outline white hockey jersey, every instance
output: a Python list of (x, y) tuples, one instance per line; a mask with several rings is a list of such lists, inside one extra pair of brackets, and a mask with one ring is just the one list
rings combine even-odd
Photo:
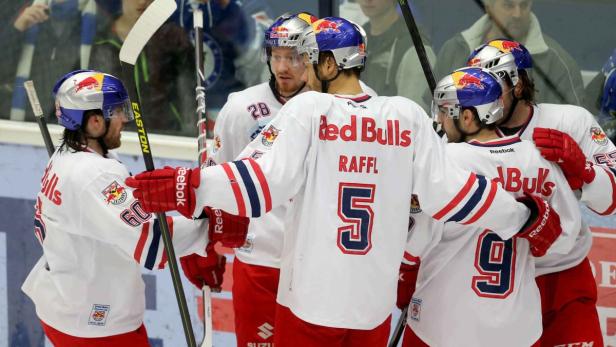
[(201, 184), (197, 191), (196, 211), (210, 205), (240, 215), (259, 216), (292, 199), (287, 217), (278, 296), (277, 300), (304, 321), (324, 326), (359, 329), (371, 329), (382, 323), (390, 313), (395, 302), (398, 268), (405, 248), (411, 193), (418, 195), (426, 211), (439, 220), (470, 222), (499, 231), (502, 238), (507, 239), (517, 232), (529, 216), (529, 211), (496, 185), (485, 190), (485, 177), (463, 170), (446, 160), (443, 146), (425, 112), (416, 103), (401, 97), (345, 96), (306, 92), (288, 101), (280, 111), (282, 126), (269, 154), (255, 160), (251, 158), (202, 169)]
[[(405, 255), (405, 263), (421, 262), (416, 289), (411, 301), (407, 322), (418, 337), (431, 346), (531, 346), (542, 334), (542, 325), (540, 296), (535, 280), (535, 258), (530, 254), (528, 240), (515, 238), (504, 241), (490, 230), (451, 223), (435, 222), (422, 213), (411, 214), (414, 221)], [(522, 196), (524, 192), (540, 196), (548, 201), (561, 218), (563, 233), (550, 249), (550, 253), (568, 253), (573, 246), (580, 227), (580, 213), (576, 198), (558, 166), (543, 159), (532, 142), (522, 141), (516, 136), (492, 141), (448, 144), (447, 148), (448, 156), (461, 166), (492, 179), (490, 184), (499, 184), (516, 196)]]
[[(41, 190), (37, 197), (35, 212), (35, 233), (42, 245), (43, 255), (25, 280), (22, 289), (34, 302), (38, 317), (47, 324), (64, 333), (80, 337), (99, 337), (125, 333), (137, 329), (142, 323), (145, 310), (145, 289), (141, 274), (141, 265), (149, 269), (163, 268), (167, 261), (158, 220), (142, 210), (140, 203), (134, 199), (130, 188), (123, 184), (129, 173), (113, 154), (106, 158), (94, 152), (88, 151), (74, 153), (64, 150), (53, 155), (44, 173)], [(180, 256), (195, 253), (203, 255), (207, 242), (207, 220), (195, 221), (182, 217), (176, 218), (167, 217), (176, 255)]]
[[(533, 106), (531, 115), (528, 121), (517, 131), (517, 135), (523, 139), (532, 141), (533, 129), (537, 127), (552, 128), (568, 134), (576, 141), (588, 159), (594, 161), (595, 165), (596, 178), (592, 183), (583, 187), (580, 201), (601, 215), (608, 215), (616, 213), (616, 148), (607, 137), (592, 115), (582, 107), (571, 105), (547, 104), (540, 104)], [(537, 275), (541, 275), (561, 271), (577, 265), (587, 256), (592, 244), (592, 237), (589, 227), (583, 224), (578, 236), (577, 244), (568, 255), (548, 255), (537, 260)]]
[[(266, 82), (229, 95), (227, 102), (223, 107), (217, 117), (214, 132), (214, 144), (209, 153), (207, 166), (244, 158), (258, 158), (271, 149), (273, 142), (281, 128), (280, 120), (273, 122), (284, 102), (275, 96), (267, 82)], [(244, 263), (279, 268), (282, 249), (283, 235), (283, 221), (287, 211), (288, 204), (284, 204), (259, 218), (255, 218), (250, 221), (246, 244), (242, 247), (236, 249), (235, 255)], [(362, 83), (362, 89), (371, 95), (375, 95), (373, 90)]]

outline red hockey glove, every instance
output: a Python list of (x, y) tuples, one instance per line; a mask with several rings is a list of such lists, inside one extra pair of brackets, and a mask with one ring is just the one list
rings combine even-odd
[(162, 212), (176, 210), (187, 218), (191, 218), (195, 207), (195, 189), (200, 185), (200, 171), (198, 168), (192, 169), (181, 167), (176, 168), (166, 167), (165, 168), (141, 173), (135, 176), (127, 178), (125, 182), (129, 187), (136, 188), (133, 192), (133, 196), (140, 201), (145, 211), (150, 212)]
[(525, 196), (517, 199), (526, 205), (530, 210), (531, 214), (525, 225), (515, 236), (529, 240), (531, 254), (536, 257), (540, 257), (544, 255), (552, 244), (553, 244), (562, 232), (559, 216), (546, 201), (537, 196), (525, 194)]
[(397, 291), (397, 297), (396, 306), (401, 310), (409, 306), (412, 297), (416, 288), (416, 284), (418, 273), (419, 268), (419, 264), (413, 265), (402, 263), (399, 272), (399, 277)]
[(213, 243), (220, 241), (224, 247), (237, 248), (243, 246), (245, 242), (248, 230), (249, 218), (229, 214), (219, 209), (214, 209), (207, 207), (203, 210), (209, 219), (209, 224), (208, 228), (209, 236), (209, 241)]
[(562, 170), (572, 190), (578, 190), (585, 184), (592, 182), (595, 177), (595, 173), (592, 167), (592, 163), (586, 161), (586, 158), (579, 146), (568, 134), (553, 129), (541, 128), (535, 128), (533, 134), (533, 140), (540, 151), (543, 157), (558, 164)]
[(225, 271), (226, 257), (217, 253), (212, 245), (207, 247), (207, 257), (203, 257), (196, 254), (193, 254), (186, 256), (180, 258), (181, 265), (185, 275), (190, 282), (194, 284), (197, 288), (201, 289), (204, 284), (208, 285), (213, 291), (220, 291), (223, 281), (223, 275)]

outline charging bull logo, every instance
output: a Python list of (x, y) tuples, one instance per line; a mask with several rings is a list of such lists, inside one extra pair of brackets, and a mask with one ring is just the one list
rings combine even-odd
[(121, 204), (126, 201), (127, 197), (127, 193), (125, 188), (117, 183), (117, 181), (114, 181), (102, 191), (103, 196), (105, 197), (105, 201), (109, 204), (117, 205)]
[(265, 146), (270, 147), (276, 139), (278, 137), (280, 130), (276, 128), (272, 125), (270, 125), (267, 129), (262, 132), (262, 144)]
[(507, 53), (509, 53), (515, 50), (523, 51), (522, 50), (519, 43), (514, 41), (504, 40), (495, 40), (491, 42), (490, 41), (489, 45), (498, 49), (502, 52)]
[(104, 76), (103, 74), (96, 74), (85, 78), (79, 81), (75, 80), (75, 94), (83, 90), (101, 90), (102, 85), (102, 81)]
[(340, 32), (338, 23), (326, 19), (322, 19), (313, 23), (313, 26), (315, 34), (322, 32), (334, 32), (338, 33)]
[(606, 135), (601, 128), (597, 127), (591, 127), (590, 132), (591, 139), (596, 143), (602, 146), (606, 145), (608, 141), (608, 139)]
[(289, 28), (278, 26), (271, 29), (270, 38), (286, 38), (289, 36), (288, 29)]
[(471, 74), (461, 71), (457, 71), (452, 74), (453, 81), (456, 89), (463, 89), (468, 88), (477, 89), (481, 89), (481, 90), (485, 88), (480, 78)]

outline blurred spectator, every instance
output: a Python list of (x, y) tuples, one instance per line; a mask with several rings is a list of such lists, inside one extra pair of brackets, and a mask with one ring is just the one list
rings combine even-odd
[[(584, 92), (582, 78), (578, 65), (570, 55), (553, 39), (541, 31), (541, 27), (535, 14), (531, 12), (533, 0), (484, 0), (487, 14), (483, 16), (470, 27), (445, 42), (437, 57), (436, 74), (437, 80), (457, 68), (464, 66), (468, 57), (474, 48), (493, 39), (507, 37), (490, 18), (503, 26), (513, 39), (523, 44), (532, 53), (534, 69), (530, 71), (537, 90), (536, 102), (541, 103), (560, 103), (582, 105)], [(545, 73), (543, 77), (537, 73), (538, 68)], [(549, 79), (556, 91), (546, 82), (545, 78)]]
[[(12, 23), (13, 28), (9, 34), (16, 50), (13, 55), (13, 64), (7, 66), (7, 62), (2, 62), (6, 69), (3, 75), (12, 75), (14, 79), (13, 91), (10, 114), (10, 119), (15, 120), (34, 119), (30, 108), (27, 104), (25, 91), (23, 85), (24, 80), (32, 79), (35, 83), (37, 90), (42, 91), (52, 90), (55, 81), (68, 71), (87, 67), (92, 39), (96, 28), (95, 12), (96, 8), (94, 0), (34, 0), (30, 6), (23, 7)], [(43, 110), (48, 114), (53, 114), (54, 107), (51, 95), (43, 91), (39, 96)]]
[[(137, 60), (135, 67), (135, 79), (143, 113), (145, 115), (148, 128), (157, 132), (192, 135), (196, 134), (195, 97), (194, 87), (195, 83), (194, 70), (194, 51), (184, 30), (174, 23), (165, 23), (148, 42)], [(122, 0), (121, 13), (110, 23), (110, 27), (97, 35), (92, 50), (90, 68), (117, 76), (122, 76), (119, 54), (122, 43), (137, 20), (153, 0)], [(114, 13), (116, 9), (113, 2), (99, 1), (99, 4), (109, 12)]]
[(339, 13), (340, 17), (350, 20), (355, 23), (362, 26), (368, 21), (368, 17), (363, 13), (360, 6), (357, 2), (357, 0), (341, 0), (341, 2), (339, 5)]
[(616, 48), (610, 57), (596, 77), (590, 82), (586, 88), (586, 92), (587, 100), (586, 107), (590, 112), (594, 114), (597, 120), (612, 142), (616, 142)]
[[(367, 34), (367, 62), (365, 70), (362, 74), (362, 79), (365, 83), (376, 91), (378, 95), (387, 96), (393, 96), (398, 95), (406, 97), (421, 104), (426, 110), (426, 104), (422, 104), (421, 97), (428, 88), (425, 77), (411, 38), (403, 18), (398, 14), (396, 0), (358, 0), (361, 10), (370, 20), (363, 26)], [(422, 39), (432, 65), (434, 63), (435, 55), (426, 37), (422, 35)]]
[[(212, 0), (200, 6), (204, 15), (204, 45), (205, 61), (206, 95), (208, 110), (219, 110), (226, 101), (228, 94), (262, 82), (269, 78), (269, 72), (261, 60), (264, 30), (272, 24), (269, 7), (265, 0), (250, 0), (246, 1), (232, 0)], [(171, 18), (188, 32), (190, 37), (194, 37), (193, 30), (192, 11), (191, 0), (178, 0), (178, 12)]]

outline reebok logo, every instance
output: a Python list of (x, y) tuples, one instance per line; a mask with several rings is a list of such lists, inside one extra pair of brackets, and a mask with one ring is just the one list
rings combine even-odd
[(212, 210), (214, 217), (215, 224), (214, 229), (214, 233), (218, 234), (222, 234), (223, 232), (223, 222), (222, 211), (219, 209), (212, 209)]
[(265, 323), (258, 327), (258, 331), (260, 331), (256, 334), (263, 339), (265, 340), (269, 338), (274, 335), (273, 331), (274, 327), (268, 323), (266, 321)]
[(178, 207), (186, 205), (186, 198), (184, 189), (187, 183), (187, 177), (186, 179), (187, 172), (186, 168), (182, 167), (178, 169), (176, 177), (175, 193), (176, 197), (176, 204)]

